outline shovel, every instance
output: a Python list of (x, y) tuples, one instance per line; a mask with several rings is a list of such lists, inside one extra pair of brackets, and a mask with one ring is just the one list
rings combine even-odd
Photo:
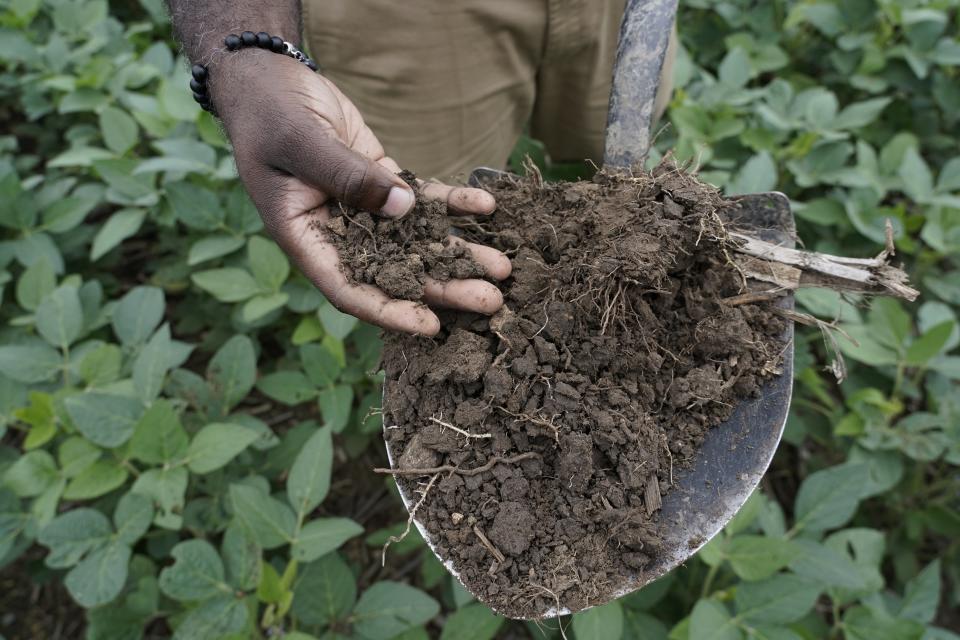
[[(656, 555), (645, 568), (613, 589), (611, 600), (642, 588), (689, 559), (728, 523), (754, 491), (770, 463), (782, 436), (791, 399), (793, 372), (793, 348), (785, 349), (781, 374), (768, 380), (758, 396), (741, 402), (727, 421), (709, 430), (691, 467), (674, 472), (672, 489), (664, 495), (657, 525), (663, 542)], [(622, 24), (609, 108), (604, 164), (606, 169), (627, 169), (643, 162), (649, 148), (651, 118), (662, 64), (676, 11), (676, 0), (629, 0)], [(731, 223), (755, 237), (777, 244), (793, 247), (794, 223), (788, 199), (781, 193), (763, 193), (738, 197), (739, 208), (732, 216)], [(480, 168), (471, 173), (470, 185), (480, 187), (502, 175), (498, 170)], [(531, 619), (553, 617), (572, 612), (561, 603), (530, 615)], [(426, 528), (414, 516), (413, 521), (429, 547), (437, 554), (436, 546)], [(401, 497), (408, 511), (413, 510), (419, 498), (400, 488)], [(792, 346), (793, 324), (788, 322), (783, 337), (784, 343)], [(458, 575), (450, 559), (436, 555), (454, 576)], [(778, 303), (788, 309), (793, 309), (793, 296), (786, 296)], [(387, 446), (391, 468), (397, 468), (396, 458)], [(600, 606), (606, 601), (594, 601), (591, 606)]]

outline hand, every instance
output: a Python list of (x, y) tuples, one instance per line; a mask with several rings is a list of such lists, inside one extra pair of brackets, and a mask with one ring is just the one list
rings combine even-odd
[[(330, 81), (289, 57), (258, 50), (246, 50), (222, 59), (211, 80), (212, 96), (234, 147), (239, 175), (263, 219), (268, 232), (336, 308), (385, 329), (431, 336), (439, 331), (440, 323), (433, 311), (416, 302), (392, 299), (375, 286), (349, 283), (340, 268), (338, 252), (310, 223), (329, 220), (331, 199), (386, 216), (399, 217), (409, 212), (416, 202), (413, 190), (395, 174), (401, 169), (384, 151), (356, 108)], [(423, 301), (430, 305), (491, 314), (503, 306), (502, 294), (493, 284), (477, 279), (442, 282), (427, 280)], [(454, 213), (490, 215), (496, 205), (492, 196), (483, 190), (422, 182), (421, 195), (431, 199), (445, 200)], [(502, 280), (510, 274), (510, 259), (494, 249), (466, 242), (473, 255), (493, 279)]]

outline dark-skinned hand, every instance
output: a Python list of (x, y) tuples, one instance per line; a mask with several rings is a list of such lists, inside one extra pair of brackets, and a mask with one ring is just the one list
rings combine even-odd
[[(396, 175), (401, 169), (386, 153), (351, 101), (329, 80), (289, 57), (259, 50), (245, 50), (226, 57), (212, 70), (211, 93), (234, 148), (239, 175), (263, 219), (268, 232), (329, 301), (340, 310), (385, 329), (428, 336), (436, 334), (441, 326), (435, 313), (423, 304), (391, 298), (375, 286), (350, 283), (342, 272), (337, 251), (310, 223), (330, 219), (329, 202), (337, 201), (385, 216), (397, 217), (409, 214), (415, 203), (414, 191)], [(501, 292), (491, 283), (477, 279), (426, 282), (424, 300), (428, 305), (492, 314), (504, 304)], [(445, 201), (452, 213), (487, 215), (495, 209), (494, 197), (482, 190), (428, 182), (420, 184), (422, 197)], [(492, 279), (502, 280), (510, 274), (510, 260), (495, 249), (471, 243), (465, 243)], [(465, 242), (452, 236), (452, 242)]]

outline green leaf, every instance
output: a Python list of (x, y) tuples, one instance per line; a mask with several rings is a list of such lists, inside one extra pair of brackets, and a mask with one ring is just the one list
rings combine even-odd
[(98, 387), (114, 381), (120, 376), (123, 356), (122, 350), (116, 344), (103, 344), (85, 354), (80, 362), (78, 371), (82, 379), (92, 387)]
[[(439, 640), (492, 640), (505, 621), (503, 617), (499, 616), (483, 604), (471, 604), (459, 609), (446, 619)], [(576, 617), (584, 614), (575, 614), (574, 619), (574, 627), (577, 637), (588, 638), (608, 638), (612, 640), (620, 637), (621, 634), (593, 636), (589, 635), (581, 636)], [(614, 602), (607, 606), (619, 604)]]
[(241, 335), (235, 335), (220, 348), (211, 360), (207, 369), (207, 376), (214, 391), (222, 402), (222, 409), (225, 413), (242, 400), (253, 387), (256, 379), (256, 357), (252, 342), (248, 337)]
[(336, 385), (322, 390), (319, 395), (318, 402), (326, 426), (328, 426), (336, 433), (341, 433), (348, 424), (353, 402), (353, 387), (346, 385)]
[(176, 75), (162, 80), (157, 97), (164, 112), (174, 119), (189, 122), (195, 122), (202, 110), (198, 104), (193, 100), (187, 85), (186, 75)]
[(38, 342), (30, 344), (20, 345), (0, 346), (0, 373), (14, 380), (29, 384), (41, 383), (48, 380), (58, 373), (63, 363), (60, 354), (49, 346)]
[(624, 611), (624, 638), (632, 640), (668, 640), (668, 632), (664, 623), (657, 618), (650, 614), (625, 608)]
[(855, 606), (845, 612), (843, 618), (843, 627), (846, 637), (850, 640), (919, 640), (923, 634), (925, 628), (920, 623), (910, 620), (898, 619), (879, 615), (873, 610), (863, 606)]
[(595, 607), (573, 614), (572, 625), (576, 638), (581, 639), (600, 638), (619, 639), (623, 633), (623, 609), (617, 600), (604, 605)]
[(298, 514), (305, 515), (317, 507), (328, 494), (332, 470), (333, 448), (330, 427), (323, 427), (315, 432), (301, 449), (294, 462), (287, 481), (287, 492), (288, 500)]
[(69, 500), (90, 500), (106, 494), (123, 485), (128, 476), (128, 471), (115, 460), (107, 459), (102, 459), (95, 462), (82, 471), (71, 480), (64, 491), (63, 498)]
[(727, 185), (726, 191), (727, 195), (734, 195), (758, 193), (774, 190), (777, 183), (777, 169), (772, 157), (766, 150), (753, 156), (745, 163), (731, 183)]
[(281, 602), (288, 592), (282, 583), (281, 577), (275, 568), (270, 563), (265, 563), (262, 567), (262, 573), (261, 578), (256, 590), (257, 599), (265, 603), (276, 604)]
[(171, 529), (179, 529), (182, 523), (182, 513), (185, 503), (185, 496), (189, 475), (187, 469), (182, 466), (170, 469), (165, 468), (157, 469), (150, 469), (141, 474), (132, 487), (130, 491), (150, 497), (158, 512), (155, 518), (155, 523), (159, 526)]
[(51, 550), (45, 559), (45, 564), (52, 568), (64, 568), (73, 566), (87, 553), (107, 543), (113, 533), (108, 519), (98, 510), (87, 508), (79, 508), (59, 515), (40, 531), (38, 542)]
[(157, 465), (176, 461), (186, 453), (188, 446), (188, 437), (172, 404), (166, 400), (157, 400), (136, 423), (130, 445), (130, 456), (145, 463)]
[(317, 313), (320, 321), (325, 331), (337, 339), (342, 340), (348, 336), (356, 326), (359, 321), (354, 317), (340, 311), (327, 302), (320, 306)]
[(92, 552), (66, 575), (64, 584), (72, 597), (77, 603), (86, 608), (96, 607), (109, 603), (119, 595), (126, 581), (131, 553), (131, 548), (122, 542), (111, 542), (106, 546)]
[(68, 397), (63, 403), (75, 427), (93, 443), (109, 448), (116, 447), (129, 440), (138, 421), (145, 411), (140, 401), (127, 397), (98, 392), (88, 392)]
[(245, 242), (243, 236), (223, 235), (211, 235), (202, 238), (193, 244), (188, 253), (187, 265), (192, 266), (227, 255), (244, 246)]
[(201, 640), (222, 639), (233, 633), (239, 632), (244, 629), (248, 621), (248, 610), (244, 600), (232, 596), (224, 595), (203, 602), (189, 612), (176, 629), (172, 640)]
[(746, 85), (752, 75), (752, 71), (749, 56), (743, 48), (736, 47), (730, 50), (718, 66), (718, 79), (724, 84), (733, 88), (740, 88)]
[(726, 607), (715, 600), (703, 599), (697, 602), (690, 617), (689, 640), (742, 640), (743, 636), (736, 624), (731, 617)]
[(283, 292), (276, 293), (263, 295), (257, 295), (247, 300), (242, 309), (241, 316), (245, 322), (252, 323), (281, 308), (288, 302), (288, 294)]
[(35, 497), (40, 495), (50, 487), (55, 484), (59, 476), (57, 466), (53, 457), (46, 450), (34, 450), (26, 453), (14, 462), (6, 471), (2, 478), (2, 484), (9, 488), (20, 497)]
[(785, 566), (798, 555), (798, 550), (791, 541), (784, 539), (771, 538), (754, 535), (741, 535), (731, 539), (725, 548), (726, 556), (736, 574), (747, 581), (763, 580)]
[(915, 200), (922, 202), (932, 196), (934, 191), (932, 174), (928, 166), (918, 152), (916, 148), (911, 146), (904, 152), (903, 161), (899, 168), (898, 173), (903, 182), (903, 189), (905, 193)]
[(208, 541), (196, 539), (180, 542), (169, 552), (176, 563), (163, 569), (159, 575), (159, 587), (164, 594), (173, 599), (180, 601), (188, 601), (201, 600), (215, 596), (222, 592), (229, 592), (229, 588), (224, 582), (225, 576), (223, 564), (215, 548)]
[(932, 327), (926, 331), (907, 348), (905, 362), (911, 366), (923, 366), (942, 351), (955, 329), (956, 323), (950, 319)]
[(149, 338), (162, 320), (165, 308), (165, 299), (163, 290), (155, 287), (145, 286), (137, 286), (130, 290), (120, 301), (112, 314), (112, 324), (114, 332), (124, 345), (138, 345)]
[(779, 574), (758, 582), (745, 582), (737, 586), (735, 597), (738, 618), (754, 624), (759, 623), (784, 624), (794, 622), (804, 617), (814, 606), (821, 593), (821, 588), (811, 581), (791, 574)]
[(315, 397), (317, 393), (316, 388), (301, 371), (279, 371), (262, 377), (257, 383), (257, 388), (267, 396), (286, 405), (292, 406), (302, 403)]
[(847, 106), (837, 115), (832, 124), (832, 128), (842, 130), (855, 129), (867, 126), (877, 119), (882, 112), (891, 101), (889, 97), (871, 99), (851, 104)]
[(798, 491), (795, 503), (795, 529), (811, 532), (821, 531), (842, 526), (853, 516), (861, 497), (857, 488), (869, 481), (869, 467), (863, 464), (845, 464), (813, 473), (804, 480)]
[(349, 567), (337, 553), (331, 553), (314, 562), (301, 566), (293, 586), (294, 596), (291, 611), (298, 620), (307, 625), (326, 625), (331, 621), (345, 616), (352, 608), (357, 596), (356, 580)]
[(116, 537), (119, 541), (132, 545), (144, 535), (149, 528), (154, 516), (154, 511), (152, 503), (147, 497), (133, 493), (127, 493), (119, 501), (113, 516), (114, 523), (117, 532)]
[(190, 277), (196, 285), (209, 293), (222, 302), (238, 302), (246, 300), (259, 293), (260, 287), (250, 274), (245, 269), (235, 268), (223, 268), (203, 271), (194, 274)]
[(233, 523), (226, 528), (222, 544), (221, 553), (225, 566), (227, 579), (230, 584), (238, 589), (250, 591), (255, 588), (260, 580), (262, 564), (261, 549), (251, 533), (237, 523)]
[(89, 259), (94, 262), (127, 239), (135, 235), (139, 230), (145, 218), (146, 213), (145, 209), (129, 208), (118, 211), (111, 216), (98, 232), (94, 239)]
[(258, 433), (239, 425), (224, 423), (212, 423), (202, 428), (191, 441), (187, 451), (188, 468), (194, 473), (201, 474), (209, 473), (224, 466), (258, 438)]
[(44, 259), (40, 259), (24, 270), (17, 283), (16, 292), (16, 298), (19, 305), (27, 311), (35, 311), (43, 298), (53, 291), (56, 286), (56, 276), (49, 262)]
[(325, 387), (333, 385), (341, 375), (342, 367), (336, 356), (324, 345), (306, 344), (300, 347), (299, 351), (300, 359), (309, 378), (316, 386)]
[(225, 221), (225, 213), (216, 194), (211, 191), (188, 182), (178, 182), (166, 185), (166, 196), (175, 215), (183, 224), (192, 229), (200, 231), (217, 231)]
[(49, 232), (61, 234), (74, 229), (83, 222), (87, 215), (98, 203), (98, 198), (86, 196), (84, 197), (72, 196), (55, 201), (44, 209), (44, 226)]
[(316, 316), (302, 316), (296, 327), (291, 338), (292, 344), (296, 346), (304, 345), (311, 342), (318, 340), (323, 337), (324, 333), (323, 329), (319, 321)]
[(36, 310), (36, 316), (37, 330), (44, 339), (54, 347), (65, 348), (78, 338), (83, 328), (83, 313), (77, 288), (72, 286), (64, 285), (55, 289), (42, 300)]
[(362, 526), (347, 518), (325, 518), (312, 521), (306, 524), (297, 536), (292, 546), (292, 555), (294, 559), (303, 562), (311, 562), (335, 550), (352, 537), (362, 534), (364, 530)]
[(936, 616), (941, 596), (941, 580), (940, 576), (941, 566), (940, 560), (936, 559), (915, 577), (907, 583), (903, 600), (897, 617), (915, 621), (926, 624), (931, 624)]
[(290, 268), (286, 257), (275, 243), (260, 236), (254, 236), (249, 239), (248, 248), (248, 258), (253, 275), (258, 284), (266, 291), (274, 292), (278, 291), (289, 275)]
[(941, 193), (945, 193), (953, 191), (960, 191), (960, 156), (956, 156), (943, 165), (938, 176), (936, 191)]
[(107, 106), (99, 112), (99, 125), (105, 145), (117, 154), (122, 155), (135, 145), (139, 137), (136, 121), (124, 111), (115, 107)]
[(181, 343), (175, 343), (171, 340), (169, 325), (165, 324), (157, 330), (137, 356), (133, 365), (133, 383), (139, 397), (145, 402), (152, 402), (159, 394), (163, 386), (167, 373), (170, 369), (180, 365), (186, 358), (192, 348)]
[(264, 549), (272, 549), (290, 543), (294, 538), (294, 532), (296, 525), (296, 516), (288, 506), (254, 487), (241, 484), (231, 484), (229, 491), (230, 499), (235, 516), (247, 529)]
[(413, 627), (422, 625), (439, 613), (440, 608), (438, 603), (426, 593), (404, 584), (390, 581), (381, 581), (374, 584), (362, 594), (354, 609), (354, 632), (366, 640), (387, 640)]
[(808, 579), (827, 588), (840, 588), (857, 590), (864, 588), (865, 584), (855, 565), (847, 555), (810, 539), (800, 539), (795, 542), (802, 551), (790, 564), (790, 569), (800, 577)]
[(46, 165), (49, 168), (72, 167), (91, 167), (95, 161), (109, 159), (115, 157), (113, 153), (104, 149), (93, 147), (81, 146), (77, 146), (61, 153), (53, 157)]

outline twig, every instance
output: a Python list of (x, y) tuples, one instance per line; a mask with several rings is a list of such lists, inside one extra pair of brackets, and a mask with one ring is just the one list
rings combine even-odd
[(388, 547), (393, 543), (400, 543), (409, 533), (416, 513), (424, 502), (430, 490), (440, 474), (436, 472), (431, 478), (424, 489), (421, 497), (414, 507), (410, 510), (405, 529), (403, 533), (399, 536), (390, 536), (382, 548), (382, 566), (385, 566), (385, 558)]
[(497, 562), (501, 565), (505, 562), (506, 558), (489, 540), (476, 524), (473, 527), (473, 531), (479, 539), (481, 543), (494, 557)]
[(774, 300), (782, 296), (786, 289), (780, 288), (762, 291), (751, 292), (723, 298), (719, 301), (726, 306), (737, 306), (745, 304), (749, 304)]
[(374, 468), (374, 473), (396, 475), (410, 475), (417, 476), (444, 473), (456, 473), (467, 476), (473, 476), (488, 471), (498, 464), (514, 464), (529, 459), (540, 457), (540, 453), (528, 452), (506, 458), (499, 456), (495, 456), (482, 466), (471, 469), (464, 469), (450, 465), (427, 468), (406, 468), (402, 469)]
[(480, 439), (485, 438), (492, 438), (492, 434), (488, 433), (477, 434), (473, 434), (446, 422), (442, 421), (442, 413), (440, 418), (430, 417), (429, 420), (443, 427), (449, 428), (454, 431), (463, 435), (468, 438), (476, 438)]
[(559, 444), (559, 428), (550, 421), (523, 413), (518, 413), (512, 412), (502, 406), (495, 406), (494, 408), (503, 412), (518, 420), (523, 420), (542, 427), (547, 428), (553, 431), (555, 441)]
[(742, 233), (731, 233), (730, 237), (739, 241), (738, 246), (733, 247), (734, 251), (759, 260), (741, 258), (737, 261), (746, 273), (753, 278), (775, 283), (787, 289), (795, 289), (801, 287), (822, 287), (840, 291), (844, 290), (868, 293), (881, 293), (910, 301), (915, 299), (920, 293), (907, 284), (907, 273), (887, 263), (893, 249), (888, 231), (888, 245), (877, 257), (868, 259), (848, 258), (815, 252), (810, 252), (772, 244)]

